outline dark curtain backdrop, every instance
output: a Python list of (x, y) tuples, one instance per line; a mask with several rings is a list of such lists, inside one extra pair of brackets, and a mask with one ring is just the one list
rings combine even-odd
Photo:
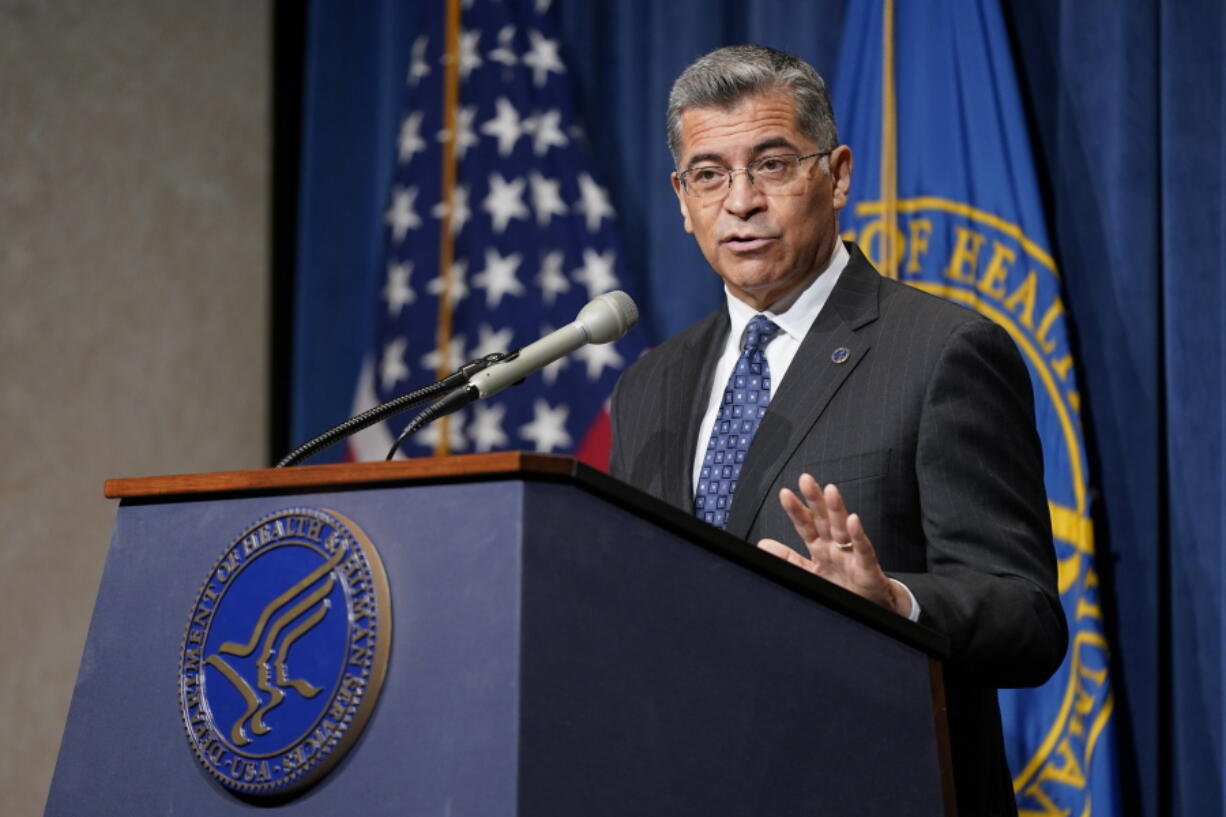
[[(1224, 209), (1223, 11), (1220, 3), (1098, 0), (1012, 0), (1005, 2), (1054, 244), (1074, 330), (1095, 499), (1094, 520), (1115, 661), (1114, 680), (1125, 800), (1130, 814), (1199, 817), (1223, 813), (1224, 564), (1223, 426)], [(308, 13), (294, 312), (291, 436), (295, 444), (348, 415), (353, 385), (369, 335), (377, 282), (380, 233), (392, 163), (402, 84), (417, 23), (416, 4), (379, 0), (361, 4), (314, 0)], [(680, 226), (664, 138), (663, 113), (670, 82), (693, 57), (725, 43), (753, 41), (790, 51), (812, 62), (833, 86), (841, 41), (842, 1), (786, 2), (782, 0), (556, 0), (565, 60), (576, 78), (595, 161), (613, 195), (651, 339), (662, 340), (717, 305), (721, 288)]]

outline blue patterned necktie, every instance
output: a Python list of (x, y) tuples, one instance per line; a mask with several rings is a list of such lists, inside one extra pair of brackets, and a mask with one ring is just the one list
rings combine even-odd
[(723, 393), (722, 400), (705, 453), (694, 501), (695, 516), (723, 529), (745, 456), (768, 406), (771, 390), (770, 372), (764, 349), (780, 328), (763, 315), (756, 315), (747, 326), (743, 348)]

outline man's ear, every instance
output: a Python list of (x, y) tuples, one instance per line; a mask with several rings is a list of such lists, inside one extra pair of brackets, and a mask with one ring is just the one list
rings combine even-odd
[(684, 192), (681, 182), (676, 173), (671, 174), (671, 180), (674, 191), (678, 198), (685, 231), (692, 234), (694, 232), (689, 212), (688, 211), (687, 198)]
[(832, 187), (832, 208), (837, 211), (842, 209), (848, 202), (853, 165), (853, 158), (851, 149), (846, 145), (841, 145), (832, 151), (828, 159), (829, 170)]

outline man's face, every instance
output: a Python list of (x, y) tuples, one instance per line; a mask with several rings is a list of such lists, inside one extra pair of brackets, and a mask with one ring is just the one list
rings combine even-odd
[[(837, 212), (846, 204), (852, 164), (850, 149), (843, 145), (830, 154), (827, 165), (820, 157), (801, 162), (798, 181), (784, 193), (764, 194), (750, 184), (746, 173), (735, 173), (728, 193), (701, 199), (686, 195), (677, 176), (672, 177), (687, 232), (693, 233), (706, 259), (727, 285), (732, 294), (760, 311), (806, 284), (828, 260), (838, 237)], [(681, 171), (697, 166), (714, 165), (740, 169), (759, 157), (787, 153), (807, 155), (822, 149), (798, 131), (793, 98), (788, 91), (747, 97), (731, 110), (704, 108), (685, 110), (681, 116)]]

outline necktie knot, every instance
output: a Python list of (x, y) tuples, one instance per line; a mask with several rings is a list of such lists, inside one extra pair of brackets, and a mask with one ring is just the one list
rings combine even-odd
[(779, 331), (779, 327), (764, 315), (759, 314), (754, 316), (747, 326), (743, 351), (749, 353), (763, 350), (775, 334)]

